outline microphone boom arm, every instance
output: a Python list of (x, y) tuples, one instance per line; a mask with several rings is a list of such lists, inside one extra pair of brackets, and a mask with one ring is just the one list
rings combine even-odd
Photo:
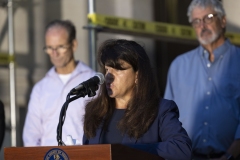
[[(74, 89), (69, 92), (66, 98), (66, 100), (61, 109), (59, 118), (59, 122), (57, 128), (57, 138), (58, 146), (62, 146), (65, 145), (63, 141), (62, 140), (62, 127), (64, 123), (66, 117), (66, 113), (69, 103), (81, 97), (86, 97), (84, 96), (88, 95), (88, 97), (92, 97), (96, 95), (96, 91), (98, 90), (99, 86), (97, 85), (89, 85), (89, 83), (84, 83), (83, 85), (84, 89), (79, 90), (81, 91), (74, 90)], [(74, 95), (76, 96), (71, 97), (69, 96)]]

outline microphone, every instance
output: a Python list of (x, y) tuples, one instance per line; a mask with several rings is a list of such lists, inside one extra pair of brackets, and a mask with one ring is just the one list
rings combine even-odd
[(89, 96), (95, 96), (93, 95), (92, 94), (93, 90), (94, 92), (98, 89), (98, 85), (100, 85), (104, 83), (105, 79), (103, 74), (98, 72), (98, 73), (95, 74), (95, 76), (81, 83), (70, 91), (71, 96), (72, 95), (75, 95), (80, 93), (84, 94), (84, 97), (87, 93), (88, 95)]

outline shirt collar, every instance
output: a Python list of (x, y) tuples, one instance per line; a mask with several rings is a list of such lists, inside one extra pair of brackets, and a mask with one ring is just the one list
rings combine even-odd
[[(72, 73), (71, 77), (75, 76), (76, 75), (81, 72), (84, 72), (88, 69), (84, 66), (83, 62), (79, 61), (77, 61), (77, 63), (76, 67)], [(47, 75), (50, 76), (56, 76), (57, 74), (56, 70), (55, 72), (55, 67), (54, 66), (48, 71)]]
[[(220, 57), (221, 57), (225, 54), (227, 50), (230, 46), (231, 44), (229, 40), (230, 39), (226, 39), (223, 44), (214, 50), (213, 52), (215, 60), (216, 60)], [(205, 59), (209, 59), (209, 54), (207, 50), (206, 50), (201, 46), (200, 45), (200, 50), (199, 54), (205, 58)]]

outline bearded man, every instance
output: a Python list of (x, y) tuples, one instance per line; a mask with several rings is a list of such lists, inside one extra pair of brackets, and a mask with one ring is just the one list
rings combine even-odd
[(240, 48), (235, 46), (225, 37), (226, 23), (226, 15), (220, 0), (193, 0), (189, 6), (188, 13), (189, 21), (194, 29), (200, 44), (197, 48), (179, 56), (173, 61), (168, 72), (168, 78), (164, 98), (174, 100), (179, 107), (180, 115), (180, 120), (188, 133), (192, 141), (193, 155), (193, 160), (217, 159), (226, 160), (239, 159), (240, 151)]

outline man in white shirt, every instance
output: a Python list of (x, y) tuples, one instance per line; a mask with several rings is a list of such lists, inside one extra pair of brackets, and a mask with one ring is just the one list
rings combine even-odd
[[(57, 127), (59, 120), (60, 111), (70, 90), (75, 87), (80, 83), (95, 75), (95, 71), (94, 71), (82, 62), (74, 60), (74, 53), (77, 47), (76, 32), (75, 26), (69, 21), (56, 20), (51, 22), (46, 26), (45, 35), (45, 45), (44, 50), (49, 56), (51, 61), (54, 66), (48, 71), (44, 78), (39, 81), (33, 88), (30, 98), (27, 115), (25, 121), (23, 132), (23, 138), (24, 146), (58, 146), (57, 137)], [(66, 113), (66, 118), (62, 130), (62, 140), (65, 142), (68, 135), (70, 135), (74, 138), (82, 142), (83, 130), (82, 120), (85, 112), (85, 101), (90, 99), (86, 96), (85, 98), (80, 98), (70, 103)]]

